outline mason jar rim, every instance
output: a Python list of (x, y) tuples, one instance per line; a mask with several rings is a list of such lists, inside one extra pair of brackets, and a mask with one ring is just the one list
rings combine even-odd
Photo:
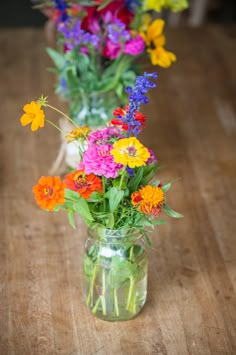
[(135, 241), (143, 237), (143, 232), (139, 229), (134, 227), (130, 228), (124, 228), (116, 229), (104, 228), (100, 227), (96, 229), (92, 228), (88, 228), (88, 234), (92, 239), (96, 239), (100, 241), (115, 243), (121, 243)]

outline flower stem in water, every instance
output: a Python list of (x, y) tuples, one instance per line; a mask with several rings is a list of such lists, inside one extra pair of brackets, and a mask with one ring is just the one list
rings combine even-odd
[(114, 293), (114, 300), (115, 314), (118, 318), (120, 314), (119, 311), (119, 307), (117, 295), (117, 290), (115, 287), (113, 291)]
[(91, 307), (93, 304), (93, 296), (94, 284), (96, 276), (97, 270), (97, 265), (96, 263), (93, 271), (92, 280), (91, 278), (90, 283), (89, 292), (86, 300), (86, 304), (89, 305), (89, 302)]
[(101, 295), (102, 309), (103, 315), (106, 315), (106, 296), (105, 298), (106, 292), (106, 279), (105, 270), (103, 270), (102, 273), (102, 297)]

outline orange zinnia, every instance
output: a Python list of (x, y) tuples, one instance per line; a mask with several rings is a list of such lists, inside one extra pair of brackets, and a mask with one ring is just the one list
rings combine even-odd
[(52, 211), (57, 204), (63, 204), (65, 200), (64, 197), (64, 191), (65, 185), (61, 180), (59, 176), (54, 177), (48, 176), (42, 176), (39, 180), (37, 185), (34, 186), (32, 190), (34, 192), (35, 198), (37, 202), (40, 206), (43, 209), (47, 210)]
[(90, 174), (86, 175), (83, 170), (79, 170), (65, 176), (64, 183), (66, 184), (67, 188), (78, 192), (80, 196), (86, 199), (89, 199), (92, 193), (92, 192), (97, 191), (101, 193), (102, 193), (102, 180), (95, 175), (94, 174)]
[(24, 106), (23, 109), (25, 113), (22, 115), (20, 119), (22, 126), (27, 126), (25, 125), (31, 124), (31, 130), (34, 131), (38, 130), (41, 126), (41, 128), (44, 127), (44, 122), (45, 116), (44, 112), (41, 108), (41, 105), (38, 103), (34, 101), (31, 101), (31, 103)]
[(151, 185), (148, 185), (143, 187), (138, 191), (132, 193), (131, 197), (131, 201), (134, 207), (138, 207), (136, 208), (141, 211), (145, 214), (153, 214), (151, 215), (157, 216), (158, 214), (161, 210), (161, 208), (164, 203), (164, 193), (160, 187), (156, 187)]

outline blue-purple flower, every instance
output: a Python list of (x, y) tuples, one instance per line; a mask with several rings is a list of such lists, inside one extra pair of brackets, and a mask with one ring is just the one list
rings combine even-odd
[(143, 124), (143, 120), (137, 119), (137, 115), (140, 114), (139, 111), (141, 104), (148, 104), (148, 99), (146, 93), (152, 88), (156, 87), (156, 84), (149, 80), (149, 78), (157, 79), (157, 73), (146, 73), (142, 76), (137, 76), (134, 88), (130, 87), (127, 87), (126, 92), (130, 93), (129, 94), (129, 103), (126, 109), (122, 114), (118, 115), (118, 118), (123, 122), (126, 127), (127, 125), (128, 131), (127, 136), (130, 137), (132, 131), (136, 137), (140, 132)]
[(69, 16), (67, 12), (68, 7), (67, 3), (63, 0), (54, 0), (55, 8), (56, 9), (58, 10), (60, 14), (57, 20), (59, 22), (64, 22), (68, 20), (69, 18)]
[(130, 11), (134, 13), (139, 6), (141, 6), (141, 0), (126, 0), (125, 3), (126, 8)]
[(99, 42), (99, 38), (97, 35), (84, 31), (81, 27), (81, 22), (79, 19), (74, 22), (73, 22), (69, 20), (65, 22), (58, 25), (58, 31), (62, 33), (63, 33), (65, 39), (64, 43), (67, 50), (72, 50), (75, 46), (82, 45), (82, 46), (91, 45), (96, 48), (98, 46)]
[(108, 34), (109, 39), (114, 43), (116, 44), (120, 43), (124, 43), (128, 41), (130, 39), (130, 35), (129, 31), (126, 30), (126, 26), (125, 25), (121, 20), (117, 19), (115, 21), (107, 26)]

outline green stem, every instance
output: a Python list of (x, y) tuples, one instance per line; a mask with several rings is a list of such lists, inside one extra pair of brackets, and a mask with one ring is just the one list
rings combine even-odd
[[(104, 195), (106, 190), (106, 185), (105, 178), (106, 177), (102, 176), (102, 180), (103, 190), (103, 195)], [(104, 213), (106, 210), (106, 205), (105, 196), (103, 199), (103, 201)]]
[(58, 126), (49, 120), (47, 119), (45, 119), (45, 121), (52, 125), (52, 126), (58, 130), (64, 135), (66, 135), (66, 131), (65, 133), (61, 128), (58, 127), (60, 126)]
[(89, 302), (92, 307), (93, 303), (93, 296), (94, 284), (96, 276), (97, 269), (97, 265), (96, 263), (93, 271), (92, 280), (91, 278), (90, 283), (89, 292), (86, 300), (86, 304), (89, 305)]
[(95, 314), (97, 311), (99, 304), (101, 301), (101, 296), (99, 296), (92, 310), (92, 314), (93, 312)]
[(102, 309), (103, 315), (106, 315), (106, 296), (105, 298), (106, 292), (106, 279), (105, 270), (103, 270), (102, 273), (102, 297), (101, 295)]
[(136, 302), (136, 293), (135, 286), (133, 290), (133, 295), (131, 305), (130, 310), (132, 313), (136, 313), (136, 305), (137, 307)]
[(45, 106), (50, 108), (61, 114), (71, 122), (74, 126), (79, 127), (70, 117), (58, 109), (54, 107), (49, 104), (45, 104)]
[(114, 300), (115, 314), (118, 318), (120, 314), (119, 311), (119, 307), (118, 303), (117, 290), (118, 289), (114, 288), (113, 292)]
[(129, 258), (131, 262), (133, 258), (134, 245), (130, 248), (130, 253)]
[(135, 281), (133, 277), (130, 277), (130, 284), (129, 289), (127, 303), (126, 308), (129, 312), (131, 307), (131, 303), (134, 287), (134, 285)]
[(121, 190), (122, 185), (124, 178), (126, 170), (126, 164), (123, 168), (120, 182), (119, 187), (118, 189)]

